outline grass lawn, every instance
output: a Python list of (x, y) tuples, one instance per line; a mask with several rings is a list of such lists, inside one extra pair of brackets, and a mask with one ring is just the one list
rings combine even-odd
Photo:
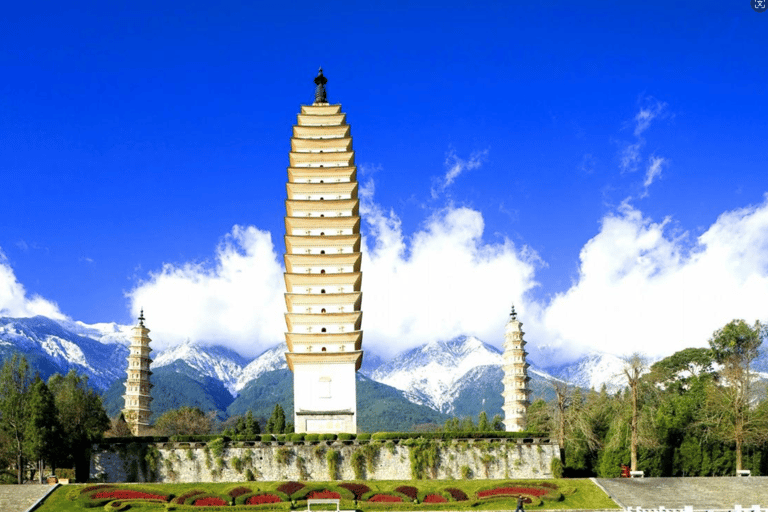
[[(400, 486), (409, 486), (417, 488), (421, 496), (432, 493), (439, 494), (449, 488), (461, 489), (468, 497), (468, 501), (450, 501), (446, 503), (415, 503), (408, 500), (403, 503), (378, 503), (342, 499), (341, 508), (363, 511), (398, 510), (515, 510), (515, 498), (505, 497), (490, 497), (479, 499), (476, 493), (483, 490), (505, 487), (538, 488), (544, 483), (557, 485), (557, 499), (533, 498), (539, 502), (526, 505), (526, 510), (620, 509), (611, 499), (588, 479), (550, 479), (546, 480), (469, 480), (365, 481), (348, 483), (366, 484), (372, 492), (391, 493)], [(37, 510), (41, 512), (71, 512), (87, 510), (234, 510), (306, 510), (306, 497), (294, 499), (294, 505), (289, 502), (260, 505), (231, 505), (207, 508), (166, 502), (132, 501), (118, 500), (96, 503), (88, 498), (98, 492), (119, 490), (128, 491), (138, 491), (175, 498), (198, 490), (208, 496), (218, 496), (231, 503), (230, 492), (237, 488), (246, 488), (251, 492), (275, 492), (283, 482), (229, 482), (225, 483), (146, 484), (116, 484), (106, 489), (81, 493), (93, 484), (67, 485), (59, 487)], [(320, 489), (337, 487), (344, 482), (306, 482), (306, 486)]]

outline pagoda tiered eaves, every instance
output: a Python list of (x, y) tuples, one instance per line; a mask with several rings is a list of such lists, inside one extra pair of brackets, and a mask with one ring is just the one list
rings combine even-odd
[(316, 80), (315, 104), (302, 107), (293, 130), (286, 188), (285, 282), (287, 362), (294, 375), (294, 414), (296, 432), (356, 432), (356, 387), (355, 374), (362, 361), (362, 342), (361, 245), (358, 188), (351, 132), (340, 106), (326, 103), (325, 78), (321, 71)]

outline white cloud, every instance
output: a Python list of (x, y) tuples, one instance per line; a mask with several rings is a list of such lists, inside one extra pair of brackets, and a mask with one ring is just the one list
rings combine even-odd
[(538, 339), (559, 350), (563, 359), (592, 350), (602, 351), (619, 355), (639, 352), (652, 356), (668, 355), (686, 347), (705, 346), (713, 331), (734, 318), (765, 319), (765, 305), (768, 301), (768, 199), (761, 204), (723, 213), (710, 228), (690, 245), (687, 235), (670, 236), (669, 219), (656, 223), (628, 204), (623, 204), (619, 211), (604, 218), (600, 232), (582, 248), (579, 280), (567, 291), (557, 295), (535, 320)]
[(661, 175), (662, 167), (668, 162), (665, 158), (652, 155), (649, 159), (649, 163), (646, 172), (645, 179), (643, 184), (644, 188), (643, 197), (647, 196), (649, 186)]
[(472, 334), (492, 343), (499, 344), (510, 305), (514, 302), (522, 312), (526, 310), (525, 293), (535, 285), (534, 270), (539, 258), (527, 248), (517, 249), (511, 241), (504, 239), (497, 243), (488, 243), (482, 240), (484, 221), (480, 212), (467, 208), (448, 207), (433, 213), (421, 230), (407, 238), (403, 235), (399, 218), (391, 211), (387, 213), (373, 203), (364, 204), (360, 207), (368, 228), (363, 263), (364, 319), (365, 345), (375, 352), (388, 355), (436, 339), (446, 340), (461, 334)]
[(190, 263), (179, 265), (167, 264), (158, 272), (151, 274), (148, 281), (140, 283), (129, 295), (133, 317), (138, 316), (140, 307), (144, 308), (146, 324), (152, 331), (153, 346), (158, 349), (174, 346), (188, 338), (192, 340), (225, 345), (245, 355), (253, 356), (283, 340), (284, 333), (283, 269), (277, 258), (270, 234), (252, 227), (235, 226), (219, 245), (216, 251), (214, 264)]
[(432, 188), (431, 192), (432, 198), (437, 198), (439, 194), (452, 184), (457, 177), (468, 170), (473, 170), (478, 168), (483, 164), (487, 157), (489, 150), (476, 151), (471, 154), (469, 159), (461, 159), (456, 153), (455, 149), (450, 148), (446, 155), (444, 164), (447, 170), (443, 178)]
[[(397, 351), (436, 339), (448, 339), (462, 333), (473, 334), (492, 342), (500, 342), (507, 313), (512, 302), (525, 312), (524, 293), (532, 287), (536, 256), (524, 248), (518, 251), (509, 239), (489, 244), (482, 240), (484, 223), (480, 212), (466, 208), (448, 208), (435, 212), (420, 231), (407, 238), (403, 235), (399, 218), (392, 212), (386, 212), (373, 199), (375, 184), (370, 178), (360, 189), (361, 212), (365, 225), (363, 257), (363, 313), (364, 347), (377, 353), (392, 355)], [(186, 339), (226, 345), (246, 355), (254, 355), (282, 340), (285, 327), (283, 315), (285, 311), (283, 272), (269, 234), (252, 227), (235, 227), (218, 248), (213, 266), (194, 263), (167, 265), (129, 293), (132, 312), (136, 317), (143, 306), (155, 349), (161, 349), (178, 344)]]
[(636, 171), (640, 160), (640, 152), (644, 142), (642, 139), (635, 143), (625, 145), (621, 152), (620, 159), (620, 168), (622, 172), (632, 172)]
[(644, 104), (639, 110), (635, 117), (635, 126), (634, 135), (639, 138), (643, 132), (648, 129), (651, 123), (655, 118), (666, 115), (667, 104), (663, 102), (659, 101), (652, 97), (643, 97), (641, 100)]
[(645, 145), (645, 139), (642, 135), (651, 125), (652, 121), (657, 118), (662, 118), (667, 116), (667, 104), (652, 97), (649, 96), (640, 98), (642, 104), (634, 118), (634, 131), (635, 141), (624, 144), (620, 151), (620, 168), (622, 172), (635, 172), (638, 168), (641, 158), (641, 153), (642, 149)]
[(29, 297), (23, 285), (19, 283), (11, 266), (1, 248), (0, 251), (0, 316), (17, 317), (30, 317), (41, 315), (54, 319), (61, 320), (67, 319), (56, 304), (37, 295)]

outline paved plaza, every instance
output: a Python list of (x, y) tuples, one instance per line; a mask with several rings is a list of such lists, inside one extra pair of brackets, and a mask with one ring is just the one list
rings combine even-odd
[(744, 509), (758, 504), (763, 508), (768, 508), (768, 477), (687, 477), (685, 478), (640, 478), (594, 479), (619, 504), (624, 507), (640, 507), (651, 509), (662, 507), (669, 509), (682, 509), (686, 506), (691, 506), (696, 510), (733, 510), (735, 505), (741, 505)]
[(50, 491), (55, 486), (46, 484), (40, 485), (29, 484), (27, 485), (0, 485), (0, 512), (25, 512), (36, 502)]

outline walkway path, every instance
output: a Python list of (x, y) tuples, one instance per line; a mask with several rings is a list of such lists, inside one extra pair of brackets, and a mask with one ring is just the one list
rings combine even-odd
[(768, 507), (768, 477), (688, 477), (684, 478), (641, 478), (593, 479), (603, 487), (614, 500), (624, 507), (630, 506), (657, 509), (661, 506), (666, 508), (681, 509), (688, 505), (698, 510), (731, 509), (737, 504), (745, 508), (758, 504), (763, 508)]
[(51, 490), (53, 486), (45, 484), (27, 484), (25, 485), (0, 485), (0, 512), (24, 512), (30, 508), (33, 504)]

